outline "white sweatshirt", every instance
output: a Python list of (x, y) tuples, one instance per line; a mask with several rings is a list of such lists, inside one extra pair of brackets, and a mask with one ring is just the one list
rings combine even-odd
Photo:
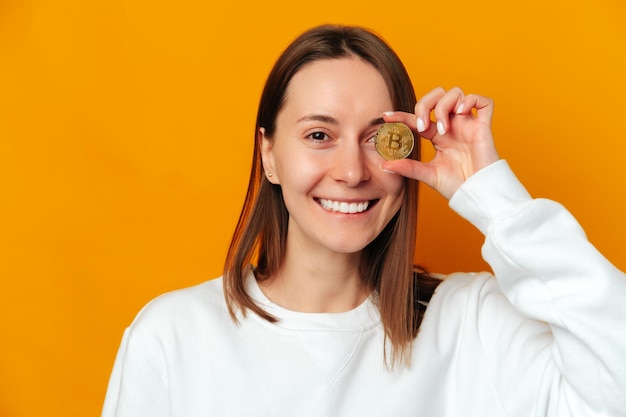
[(495, 273), (449, 274), (433, 296), (412, 351), (412, 366), (388, 371), (383, 362), (383, 331), (376, 308), (369, 299), (354, 310), (337, 314), (312, 314), (289, 311), (267, 300), (251, 275), (248, 282), (251, 295), (267, 311), (281, 320), (272, 325), (250, 312), (238, 327), (230, 320), (224, 300), (221, 278), (160, 296), (146, 306), (126, 331), (112, 373), (102, 415), (138, 417), (150, 416), (193, 417), (224, 416), (251, 417), (274, 416), (409, 416), (432, 417), (455, 416), (626, 416), (626, 277), (592, 247), (578, 224), (563, 207), (549, 200), (532, 200), (502, 160), (473, 175), (452, 198), (449, 205), (487, 235), (482, 253)]

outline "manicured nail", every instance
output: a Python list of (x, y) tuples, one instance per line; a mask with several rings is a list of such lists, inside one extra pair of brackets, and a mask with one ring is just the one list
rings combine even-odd
[(425, 129), (425, 124), (422, 118), (418, 117), (416, 123), (418, 132), (423, 132)]
[(464, 109), (464, 103), (461, 103), (458, 107), (456, 111), (456, 114), (461, 114)]
[(393, 116), (394, 114), (394, 112), (392, 111), (387, 111), (383, 113), (386, 116)]
[(443, 135), (446, 133), (444, 125), (442, 121), (437, 121), (437, 130), (439, 134), (439, 135)]
[(381, 171), (391, 174), (396, 174), (396, 172), (383, 168), (381, 164), (379, 167)]

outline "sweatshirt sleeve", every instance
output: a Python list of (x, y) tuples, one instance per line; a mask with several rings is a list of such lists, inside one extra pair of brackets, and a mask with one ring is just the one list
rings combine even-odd
[[(482, 254), (492, 268), (499, 288), (515, 310), (530, 320), (547, 323), (550, 333), (549, 356), (544, 371), (537, 386), (537, 398), (548, 398), (546, 407), (556, 414), (589, 415), (626, 416), (626, 408), (626, 275), (617, 269), (591, 245), (581, 227), (568, 211), (558, 203), (544, 199), (532, 199), (505, 162), (501, 160), (483, 169), (467, 180), (450, 201), (451, 208), (475, 225), (486, 237)], [(506, 368), (507, 352), (501, 352), (500, 366)], [(524, 368), (518, 364), (514, 368), (519, 371)], [(544, 355), (545, 349), (535, 354)], [(508, 341), (499, 341), (504, 347)], [(516, 333), (509, 329), (508, 334)]]
[(156, 367), (154, 361), (150, 359), (153, 355), (143, 349), (134, 341), (132, 327), (125, 331), (114, 365), (110, 378), (101, 417), (169, 417), (168, 391), (165, 380)]

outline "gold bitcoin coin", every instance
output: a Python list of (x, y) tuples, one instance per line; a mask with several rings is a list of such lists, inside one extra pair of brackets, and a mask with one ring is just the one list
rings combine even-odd
[(397, 122), (392, 123), (384, 123), (378, 130), (375, 137), (375, 143), (376, 149), (381, 156), (388, 160), (394, 160), (406, 158), (411, 154), (414, 146), (414, 136), (412, 131), (407, 125)]

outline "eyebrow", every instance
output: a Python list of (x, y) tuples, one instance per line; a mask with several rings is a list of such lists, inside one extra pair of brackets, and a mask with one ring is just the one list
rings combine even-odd
[(330, 124), (337, 125), (339, 121), (331, 116), (330, 116), (319, 114), (308, 114), (297, 120), (297, 123), (309, 121), (318, 121)]
[[(320, 114), (308, 114), (297, 120), (297, 123), (308, 121), (318, 121), (334, 125), (338, 125), (339, 124), (338, 120), (331, 116)], [(370, 121), (370, 126), (374, 126), (385, 123), (382, 117), (378, 117)]]

